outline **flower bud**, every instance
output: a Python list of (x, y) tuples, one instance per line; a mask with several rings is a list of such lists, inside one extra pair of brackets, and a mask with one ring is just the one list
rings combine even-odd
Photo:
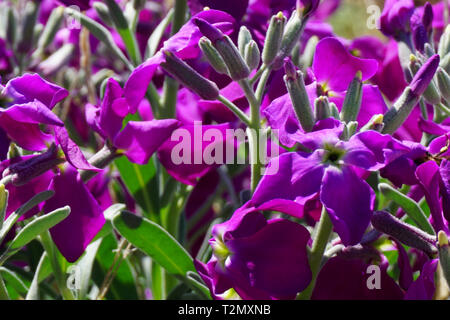
[(440, 103), (440, 98), (439, 93), (435, 85), (432, 80), (439, 64), (440, 56), (436, 54), (432, 57), (416, 71), (417, 61), (413, 55), (411, 57), (410, 67), (412, 72), (413, 72), (414, 76), (409, 86), (411, 87), (412, 93), (418, 96), (423, 94), (425, 99), (430, 103), (434, 105)]
[(213, 46), (217, 40), (223, 39), (225, 35), (217, 28), (215, 27), (205, 20), (200, 18), (194, 18), (193, 21), (199, 29), (201, 33), (209, 39), (213, 44)]
[(265, 65), (270, 65), (275, 58), (280, 48), (283, 35), (284, 27), (286, 19), (281, 11), (276, 15), (272, 16), (267, 32), (263, 50), (262, 55), (262, 60)]
[(384, 118), (383, 114), (377, 114), (373, 116), (372, 117), (363, 127), (362, 127), (360, 131), (366, 131), (371, 130), (378, 131), (382, 131), (384, 124), (383, 122)]
[(245, 60), (250, 70), (254, 70), (255, 69), (259, 66), (260, 60), (260, 52), (258, 46), (254, 40), (251, 40), (246, 46), (245, 51), (245, 55), (244, 53)]
[(284, 76), (284, 80), (289, 94), (291, 99), (294, 110), (299, 121), (302, 127), (305, 132), (310, 132), (315, 124), (313, 113), (312, 115), (312, 110), (306, 90), (303, 78), (301, 71), (297, 71), (291, 60), (287, 57), (285, 60), (285, 69), (286, 75)]
[(424, 7), (422, 19), (422, 23), (426, 30), (429, 32), (431, 31), (433, 18), (434, 17), (432, 5), (428, 2), (424, 5)]
[(441, 57), (441, 58), (446, 56), (446, 55), (450, 53), (450, 25), (448, 25), (445, 30), (440, 39), (438, 49), (438, 53)]
[(304, 21), (300, 16), (297, 10), (292, 13), (292, 14), (284, 29), (283, 37), (281, 43), (280, 49), (276, 58), (272, 63), (274, 69), (276, 70), (282, 67), (284, 58), (288, 56), (291, 52), (295, 45), (298, 41), (304, 28)]
[(424, 52), (424, 47), (426, 42), (427, 44), (428, 40), (428, 37), (427, 32), (425, 28), (421, 23), (413, 28), (412, 33), (413, 42), (416, 49), (417, 50), (422, 53)]
[(433, 47), (430, 43), (425, 43), (424, 48), (424, 52), (426, 56), (426, 57), (430, 58), (434, 55), (436, 54), (436, 53)]
[(440, 65), (446, 72), (450, 74), (450, 53), (446, 54), (442, 60), (441, 58), (441, 62)]
[(112, 22), (108, 7), (103, 3), (101, 2), (94, 2), (93, 5), (93, 7), (95, 10), (100, 19), (108, 26), (111, 27), (113, 26), (113, 22)]
[(24, 185), (36, 177), (37, 177), (58, 165), (64, 162), (64, 159), (58, 157), (58, 151), (54, 143), (47, 151), (43, 153), (30, 158), (11, 165), (3, 172), (3, 177), (11, 176), (11, 181), (13, 185), (18, 186)]
[[(227, 67), (230, 77), (235, 81), (243, 79), (249, 76), (250, 70), (244, 59), (238, 49), (234, 44), (229, 37), (223, 34), (219, 29), (215, 27), (205, 20), (198, 18), (194, 18), (194, 22), (197, 26), (203, 35), (207, 37), (222, 57)], [(245, 48), (244, 53), (245, 55)]]
[(314, 104), (314, 113), (316, 121), (323, 120), (331, 117), (331, 111), (328, 98), (325, 96), (321, 96), (317, 98), (316, 97)]
[(224, 36), (224, 38), (217, 41), (213, 44), (224, 60), (231, 78), (236, 81), (241, 80), (248, 77), (250, 73), (250, 69), (245, 61), (234, 44), (228, 36)]
[(225, 74), (228, 72), (225, 63), (219, 53), (212, 45), (209, 39), (205, 37), (202, 37), (199, 42), (199, 45), (202, 51), (210, 64), (218, 73)]
[(252, 37), (250, 32), (245, 26), (241, 26), (238, 37), (238, 47), (239, 51), (243, 57), (245, 54), (245, 48), (248, 43), (252, 40)]
[(374, 228), (386, 234), (391, 236), (406, 245), (421, 250), (430, 255), (436, 253), (436, 248), (434, 245), (436, 238), (417, 228), (405, 223), (391, 214), (385, 211), (378, 211), (373, 214), (371, 221)]
[(202, 99), (209, 100), (215, 100), (219, 95), (219, 89), (215, 83), (207, 79), (201, 75), (195, 70), (186, 63), (180, 59), (173, 53), (167, 50), (163, 52), (166, 61), (161, 63), (161, 67), (184, 85), (185, 87), (189, 88), (199, 95)]
[[(330, 103), (330, 109), (331, 117), (332, 117), (338, 120), (340, 119), (340, 113), (335, 103), (331, 102)], [(348, 123), (354, 122), (355, 121), (352, 121)]]
[(362, 75), (361, 71), (358, 71), (353, 79), (350, 83), (344, 100), (342, 109), (341, 114), (341, 118), (344, 122), (348, 123), (349, 121), (353, 121), (357, 119), (360, 110), (362, 97)]
[(439, 89), (440, 92), (446, 101), (450, 102), (450, 77), (448, 73), (441, 68), (439, 66), (437, 73), (437, 77)]

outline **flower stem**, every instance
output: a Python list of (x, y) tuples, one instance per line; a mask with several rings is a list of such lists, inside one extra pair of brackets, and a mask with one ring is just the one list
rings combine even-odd
[[(111, 145), (106, 143), (104, 147), (95, 154), (89, 159), (89, 163), (94, 166), (98, 168), (103, 168), (110, 164), (113, 160), (121, 155), (121, 153), (118, 153), (116, 148)], [(83, 170), (80, 174), (82, 181), (86, 182), (96, 175), (99, 172), (87, 170)]]
[(315, 286), (318, 274), (320, 270), (322, 259), (329, 239), (332, 232), (332, 224), (328, 214), (325, 208), (323, 206), (321, 217), (319, 222), (316, 228), (316, 233), (309, 256), (309, 263), (311, 268), (312, 274), (312, 278), (311, 282), (307, 288), (296, 296), (298, 300), (306, 300), (310, 299)]
[(221, 102), (231, 111), (245, 124), (248, 126), (250, 126), (251, 125), (250, 120), (247, 115), (232, 102), (228, 100), (228, 99), (221, 95), (218, 95), (220, 96), (216, 99)]
[(260, 104), (256, 96), (250, 83), (247, 79), (238, 81), (245, 94), (250, 106), (250, 122), (249, 129), (251, 129), (251, 132), (249, 132), (249, 141), (251, 165), (251, 189), (253, 192), (256, 188), (262, 175), (261, 172), (262, 164), (259, 157), (260, 153), (259, 139), (260, 133)]

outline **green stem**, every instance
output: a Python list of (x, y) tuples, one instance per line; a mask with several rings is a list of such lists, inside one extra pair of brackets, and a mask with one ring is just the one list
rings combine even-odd
[(239, 83), (245, 94), (250, 106), (250, 124), (249, 128), (253, 130), (249, 134), (249, 144), (251, 156), (250, 155), (251, 163), (251, 189), (253, 192), (256, 188), (262, 175), (261, 173), (262, 165), (260, 157), (260, 148), (259, 144), (260, 136), (260, 104), (248, 80), (244, 79), (239, 81)]
[[(172, 77), (166, 76), (164, 80), (163, 89), (163, 110), (161, 110), (162, 118), (174, 118), (176, 114), (176, 108), (177, 96), (179, 85)], [(174, 8), (174, 12), (171, 31), (171, 36), (178, 32), (185, 22), (187, 6), (187, 0), (175, 0)]]
[[(104, 147), (95, 154), (89, 159), (89, 163), (94, 166), (98, 168), (104, 168), (109, 164), (115, 159), (122, 154), (118, 153), (116, 148), (107, 143), (106, 143)], [(80, 172), (81, 179), (86, 182), (96, 175), (98, 172), (90, 170), (84, 170)]]
[(173, 23), (172, 21), (171, 35), (173, 35), (178, 32), (180, 28), (184, 25), (186, 16), (187, 6), (187, 1), (185, 0), (175, 0), (174, 6)]
[(232, 102), (228, 100), (228, 99), (221, 95), (218, 95), (220, 96), (216, 99), (221, 102), (231, 111), (245, 124), (248, 126), (250, 126), (251, 125), (250, 120), (247, 115)]
[(174, 79), (170, 77), (166, 77), (163, 86), (163, 102), (162, 100), (163, 108), (161, 111), (161, 118), (175, 118), (176, 114), (176, 109), (177, 95), (179, 86), (178, 82)]
[(268, 67), (267, 65), (263, 65), (255, 74), (249, 81), (252, 86), (262, 75), (262, 74)]
[(297, 295), (297, 300), (306, 300), (310, 299), (315, 286), (318, 274), (320, 270), (322, 259), (329, 239), (332, 232), (333, 227), (331, 221), (327, 212), (325, 208), (323, 208), (320, 220), (316, 228), (316, 233), (309, 256), (309, 262), (312, 274), (312, 279), (310, 284), (304, 291)]
[(259, 82), (255, 93), (258, 103), (261, 104), (262, 99), (267, 82), (269, 77), (271, 73), (271, 69), (269, 68), (262, 73), (261, 78)]

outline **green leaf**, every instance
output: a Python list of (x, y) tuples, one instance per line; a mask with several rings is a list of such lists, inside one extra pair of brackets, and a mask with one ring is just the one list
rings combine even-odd
[(193, 260), (188, 253), (176, 240), (176, 239), (160, 226), (155, 223), (126, 211), (122, 211), (113, 218), (113, 225), (118, 232), (136, 247), (144, 252), (171, 274), (178, 275), (185, 277), (188, 271), (195, 271)]
[(80, 277), (81, 275), (80, 284), (79, 296), (76, 298), (80, 300), (85, 299), (88, 290), (89, 284), (91, 278), (92, 270), (93, 265), (99, 248), (103, 239), (100, 238), (88, 245), (83, 256), (76, 265), (80, 268)]
[(153, 161), (150, 160), (148, 164), (144, 165), (140, 165), (130, 162), (126, 157), (122, 157), (115, 160), (115, 163), (126, 186), (138, 204), (144, 211), (154, 215), (157, 213), (158, 209), (156, 204), (158, 195), (155, 191), (156, 188), (154, 176), (155, 178), (156, 169)]
[(0, 271), (1, 275), (4, 280), (7, 287), (11, 287), (13, 289), (20, 295), (24, 295), (27, 293), (28, 289), (27, 287), (17, 274), (10, 270), (3, 267), (0, 267)]
[(44, 251), (37, 267), (31, 284), (26, 296), (26, 300), (39, 300), (39, 284), (40, 280), (39, 279), (45, 268), (46, 262), (47, 260), (47, 265), (49, 265), (47, 253)]
[(11, 228), (17, 221), (21, 216), (39, 204), (49, 199), (54, 195), (54, 191), (48, 190), (40, 193), (34, 196), (9, 216), (4, 223), (0, 232), (0, 243)]
[(16, 250), (21, 248), (30, 242), (39, 235), (51, 228), (66, 218), (70, 213), (70, 206), (65, 206), (65, 207), (57, 209), (45, 215), (39, 217), (27, 224), (17, 235), (12, 241), (10, 245), (9, 250)]
[(420, 228), (424, 231), (432, 235), (436, 234), (435, 233), (432, 227), (425, 214), (420, 207), (416, 202), (394, 188), (389, 185), (385, 183), (380, 183), (379, 188), (380, 192), (387, 198), (398, 204), (406, 213), (416, 224)]

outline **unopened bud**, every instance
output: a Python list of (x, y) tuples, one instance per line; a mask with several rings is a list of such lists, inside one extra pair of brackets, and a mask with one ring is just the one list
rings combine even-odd
[(281, 11), (276, 15), (272, 16), (267, 32), (263, 50), (262, 55), (262, 59), (263, 63), (267, 65), (271, 64), (277, 55), (279, 50), (281, 46), (281, 42), (283, 37), (284, 26), (286, 21), (286, 19)]
[(272, 63), (274, 70), (278, 69), (282, 67), (284, 58), (288, 56), (291, 52), (295, 45), (298, 41), (301, 35), (304, 28), (304, 22), (296, 9), (292, 14), (284, 29), (283, 37), (281, 43), (280, 49), (276, 58)]
[(440, 92), (446, 101), (450, 102), (450, 77), (448, 73), (441, 68), (438, 68), (437, 77), (439, 89)]
[(384, 211), (378, 211), (373, 214), (371, 221), (374, 228), (386, 234), (391, 236), (407, 246), (410, 246), (423, 251), (428, 254), (433, 254), (437, 251), (434, 245), (435, 241), (435, 238), (427, 233), (398, 219), (388, 212)]
[(112, 27), (113, 26), (113, 22), (112, 22), (108, 7), (103, 3), (101, 2), (94, 2), (93, 5), (93, 7), (95, 10), (100, 19), (108, 26)]
[(360, 131), (365, 131), (372, 130), (381, 132), (384, 126), (383, 119), (384, 121), (384, 117), (383, 114), (377, 114), (373, 116), (372, 117), (363, 127), (362, 127)]
[(205, 37), (202, 37), (199, 42), (199, 45), (202, 51), (210, 64), (218, 73), (225, 74), (228, 72), (225, 63), (219, 53), (212, 45), (209, 39)]
[(217, 28), (205, 20), (200, 18), (194, 18), (193, 21), (197, 26), (202, 34), (208, 38), (214, 44), (218, 40), (222, 39), (225, 35)]
[(448, 25), (445, 30), (440, 39), (438, 49), (438, 53), (441, 57), (445, 57), (446, 55), (450, 53), (450, 25)]
[(245, 51), (245, 55), (244, 53), (245, 60), (250, 70), (254, 70), (255, 69), (259, 66), (260, 60), (260, 52), (258, 46), (255, 41), (251, 40), (246, 46)]
[(350, 83), (344, 100), (342, 109), (341, 114), (341, 119), (345, 122), (353, 121), (357, 119), (360, 110), (362, 97), (362, 75), (361, 71), (358, 71), (353, 79)]
[(47, 151), (43, 153), (30, 158), (11, 165), (3, 172), (3, 177), (11, 176), (11, 181), (13, 185), (18, 186), (24, 185), (36, 177), (37, 177), (58, 165), (64, 162), (64, 159), (58, 157), (58, 152), (56, 146), (53, 144)]
[(248, 77), (250, 73), (250, 70), (247, 64), (232, 41), (228, 36), (224, 36), (222, 39), (218, 40), (213, 44), (224, 60), (231, 78), (236, 81), (241, 80)]
[(246, 46), (252, 39), (251, 33), (250, 32), (245, 26), (241, 26), (238, 36), (238, 47), (239, 51), (243, 57), (245, 54), (245, 50)]
[(284, 76), (284, 80), (289, 94), (290, 96), (295, 113), (302, 127), (305, 132), (310, 132), (313, 127), (315, 122), (308, 96), (305, 86), (304, 82), (303, 75), (300, 71), (296, 71), (295, 67), (289, 59), (285, 59), (285, 67), (286, 75)]
[(323, 120), (331, 117), (331, 112), (328, 98), (325, 96), (321, 96), (317, 98), (316, 99), (314, 103), (314, 112), (316, 121)]
[(434, 17), (432, 5), (428, 2), (424, 5), (422, 20), (422, 23), (427, 31), (430, 31), (432, 27), (432, 25), (433, 17)]
[(414, 76), (410, 84), (413, 93), (419, 96), (423, 94), (424, 98), (430, 103), (434, 105), (440, 103), (440, 96), (438, 91), (435, 85), (432, 80), (439, 64), (439, 55), (434, 55), (424, 64), (418, 69), (417, 67), (421, 65), (416, 58), (412, 54), (410, 62), (410, 68)]
[(165, 70), (180, 82), (186, 87), (192, 90), (199, 95), (202, 99), (209, 100), (215, 100), (219, 95), (219, 89), (215, 83), (207, 79), (201, 75), (195, 70), (186, 63), (180, 59), (173, 53), (167, 50), (163, 52), (165, 57), (165, 62), (161, 62), (161, 67)]

